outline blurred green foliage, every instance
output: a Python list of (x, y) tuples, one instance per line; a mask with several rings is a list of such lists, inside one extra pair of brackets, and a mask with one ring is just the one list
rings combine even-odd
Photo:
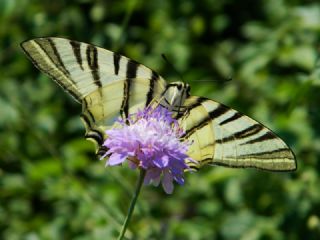
[[(320, 69), (319, 55), (320, 23), (320, 4), (310, 0), (199, 0), (155, 0), (151, 1), (135, 0), (113, 1), (73, 0), (69, 1), (57, 0), (0, 0), (0, 216), (0, 239), (24, 239), (28, 240), (47, 239), (113, 239), (117, 236), (130, 201), (138, 173), (123, 167), (104, 168), (104, 163), (95, 158), (93, 145), (83, 139), (84, 129), (78, 117), (81, 108), (52, 81), (35, 69), (21, 51), (19, 44), (23, 40), (43, 36), (58, 36), (91, 43), (119, 52), (156, 70), (169, 81), (180, 80), (159, 56), (164, 52), (190, 84), (194, 95), (202, 95), (224, 103), (249, 115), (270, 127), (291, 146), (298, 159), (298, 171), (294, 173), (270, 173), (246, 169), (228, 169), (220, 167), (208, 167), (195, 174), (187, 174), (186, 185), (176, 187), (174, 194), (167, 196), (160, 188), (144, 187), (127, 235), (128, 239), (229, 239), (255, 240), (260, 239), (320, 239), (320, 115), (319, 111)], [(231, 77), (232, 81), (225, 84), (219, 84)], [(196, 82), (205, 79), (212, 82)]]

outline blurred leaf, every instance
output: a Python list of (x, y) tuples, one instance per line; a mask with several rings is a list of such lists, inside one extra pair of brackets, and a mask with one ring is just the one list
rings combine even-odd
[(84, 127), (79, 118), (82, 108), (69, 97), (51, 80), (34, 67), (20, 49), (20, 41), (43, 36), (58, 36), (95, 44), (128, 56), (154, 69), (169, 81), (180, 81), (179, 77), (160, 57), (164, 53), (192, 87), (192, 94), (211, 98), (249, 115), (274, 130), (294, 150), (298, 163), (298, 170), (294, 173), (265, 173), (260, 171), (243, 169), (231, 169), (215, 166), (208, 166), (195, 173), (187, 173), (185, 186), (176, 186), (174, 194), (166, 195), (161, 189), (150, 186), (144, 187), (126, 239), (181, 239), (192, 240), (215, 239), (241, 239), (245, 240), (262, 239), (319, 239), (320, 182), (320, 129), (319, 96), (320, 76), (319, 68), (320, 32), (320, 5), (317, 1), (287, 0), (256, 1), (252, 0), (238, 1), (234, 0), (174, 1), (163, 0), (145, 1), (128, 0), (122, 1), (104, 1), (82, 0), (69, 1), (27, 0), (0, 0), (0, 7), (0, 171), (0, 239), (25, 239), (29, 240), (46, 239), (115, 239), (118, 233), (129, 204), (137, 174), (126, 166), (120, 167), (105, 167), (105, 162), (98, 159), (93, 145), (84, 139)]

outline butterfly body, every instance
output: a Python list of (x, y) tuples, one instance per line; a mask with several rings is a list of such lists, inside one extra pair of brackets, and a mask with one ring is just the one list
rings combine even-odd
[(152, 104), (159, 104), (173, 112), (175, 118), (179, 121), (185, 132), (183, 138), (192, 142), (188, 154), (198, 163), (190, 162), (189, 166), (196, 169), (208, 164), (219, 165), (230, 167), (250, 167), (274, 171), (291, 171), (296, 169), (296, 162), (293, 153), (282, 140), (266, 127), (252, 119), (224, 105), (209, 99), (190, 95), (190, 87), (187, 83), (181, 82), (167, 83), (159, 74), (135, 61), (113, 52), (88, 44), (61, 38), (39, 38), (23, 42), (21, 46), (35, 66), (52, 78), (78, 102), (82, 104), (82, 112), (81, 117), (86, 129), (85, 137), (96, 144), (97, 152), (102, 151), (102, 144), (106, 138), (105, 130), (111, 127), (115, 119), (119, 117), (126, 119), (131, 114)]
[(174, 82), (168, 84), (166, 89), (163, 94), (163, 101), (162, 99), (163, 104), (167, 104), (167, 106), (166, 107), (172, 110), (174, 110), (178, 109), (182, 107), (185, 101), (190, 95), (190, 88), (189, 84), (182, 82)]

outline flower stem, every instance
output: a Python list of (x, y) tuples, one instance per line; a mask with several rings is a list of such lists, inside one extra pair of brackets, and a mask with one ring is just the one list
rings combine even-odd
[(130, 220), (136, 203), (138, 197), (143, 183), (146, 172), (144, 169), (140, 169), (140, 175), (137, 184), (135, 192), (130, 204), (126, 218), (124, 223), (122, 227), (122, 229), (119, 235), (118, 240), (122, 240), (124, 236)]

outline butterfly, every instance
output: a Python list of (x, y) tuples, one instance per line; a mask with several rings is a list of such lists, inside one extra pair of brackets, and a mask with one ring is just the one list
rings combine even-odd
[(274, 171), (292, 171), (296, 169), (297, 165), (294, 154), (286, 144), (275, 134), (260, 123), (239, 112), (213, 100), (207, 98), (190, 95), (190, 86), (183, 82), (176, 82), (168, 83), (156, 72), (135, 61), (121, 55), (93, 45), (62, 38), (50, 37), (28, 40), (21, 43), (21, 47), (37, 68), (49, 76), (56, 82), (78, 102), (82, 105), (81, 117), (86, 129), (85, 138), (94, 142), (99, 155), (106, 150), (101, 146), (107, 137), (105, 132), (119, 116), (124, 119), (155, 102), (172, 111), (184, 130), (182, 138), (192, 142), (187, 154), (196, 161), (188, 162), (189, 167), (196, 170), (205, 165), (219, 165), (227, 167), (244, 168), (248, 167)]

